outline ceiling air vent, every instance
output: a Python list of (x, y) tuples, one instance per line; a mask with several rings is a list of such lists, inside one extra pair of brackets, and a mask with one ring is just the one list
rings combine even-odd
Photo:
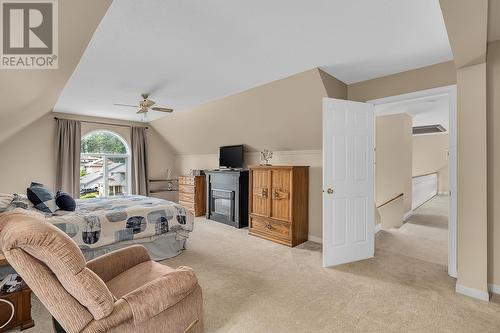
[(419, 126), (413, 127), (413, 135), (430, 134), (435, 133), (439, 133), (446, 132), (446, 130), (442, 125), (438, 124), (434, 125)]

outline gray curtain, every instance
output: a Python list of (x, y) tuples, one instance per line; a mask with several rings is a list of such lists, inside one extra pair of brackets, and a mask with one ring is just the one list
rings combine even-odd
[(79, 121), (61, 119), (57, 119), (56, 140), (56, 190), (66, 192), (76, 198), (79, 198), (80, 184), (80, 158), (81, 136), (81, 126)]
[(148, 172), (146, 142), (146, 127), (131, 127), (131, 137), (132, 159), (131, 165), (132, 179), (132, 194), (143, 195), (147, 196), (149, 192), (148, 189), (149, 185)]

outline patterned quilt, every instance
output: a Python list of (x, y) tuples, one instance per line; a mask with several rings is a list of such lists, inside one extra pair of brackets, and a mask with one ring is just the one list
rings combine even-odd
[(44, 214), (46, 220), (59, 228), (75, 240), (82, 249), (99, 247), (122, 241), (145, 238), (170, 232), (175, 232), (178, 239), (186, 239), (193, 228), (194, 217), (180, 205), (166, 200), (141, 196), (123, 196), (119, 197), (88, 199), (77, 200), (77, 209), (73, 212), (59, 210), (52, 214)]

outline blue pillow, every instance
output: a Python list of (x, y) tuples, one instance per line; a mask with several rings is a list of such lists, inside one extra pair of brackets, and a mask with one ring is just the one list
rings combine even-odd
[(30, 187), (27, 190), (27, 195), (30, 202), (34, 205), (36, 209), (48, 213), (52, 213), (57, 210), (57, 206), (55, 201), (54, 194), (46, 187), (43, 184), (32, 182)]
[(75, 211), (76, 207), (76, 203), (72, 196), (65, 192), (58, 191), (56, 194), (56, 203), (58, 207), (62, 210), (69, 211)]

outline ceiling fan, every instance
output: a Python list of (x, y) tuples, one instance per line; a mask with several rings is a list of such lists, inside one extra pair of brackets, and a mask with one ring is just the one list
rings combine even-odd
[(140, 95), (144, 98), (140, 101), (139, 101), (138, 105), (120, 104), (114, 104), (112, 105), (138, 108), (137, 114), (145, 114), (150, 110), (162, 112), (166, 112), (170, 113), (173, 112), (173, 109), (169, 108), (162, 107), (158, 107), (152, 106), (156, 104), (154, 101), (149, 99), (150, 94), (148, 93), (144, 93)]

